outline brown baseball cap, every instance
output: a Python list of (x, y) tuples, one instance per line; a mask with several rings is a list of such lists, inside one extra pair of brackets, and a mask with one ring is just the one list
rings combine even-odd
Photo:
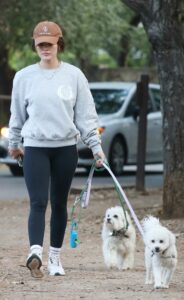
[(63, 36), (61, 28), (56, 23), (49, 21), (43, 21), (39, 23), (38, 23), (34, 29), (33, 32), (33, 38), (35, 42), (35, 46), (36, 46), (41, 43), (46, 43), (57, 44), (59, 37), (61, 37)]

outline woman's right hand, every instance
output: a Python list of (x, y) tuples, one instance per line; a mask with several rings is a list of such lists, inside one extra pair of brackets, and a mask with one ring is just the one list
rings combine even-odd
[(103, 151), (101, 151), (97, 152), (94, 156), (95, 161), (96, 159), (96, 167), (99, 168), (103, 166), (103, 163), (106, 159), (105, 155)]
[(16, 159), (20, 156), (23, 156), (24, 154), (23, 150), (20, 148), (16, 148), (18, 149), (9, 149), (9, 153), (12, 158)]

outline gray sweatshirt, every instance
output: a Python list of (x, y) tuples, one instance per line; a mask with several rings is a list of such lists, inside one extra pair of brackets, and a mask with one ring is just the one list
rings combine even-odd
[(85, 144), (96, 154), (98, 151), (102, 151), (100, 138), (96, 130), (98, 126), (98, 119), (93, 98), (89, 89), (87, 80), (81, 70), (74, 66), (65, 62), (61, 62), (60, 66), (56, 69), (41, 69), (39, 64), (31, 65), (17, 72), (14, 79), (13, 83), (11, 107), (11, 115), (9, 125), (9, 149), (15, 149), (19, 147), (22, 139), (24, 146), (43, 147), (59, 147), (78, 144), (79, 136)]

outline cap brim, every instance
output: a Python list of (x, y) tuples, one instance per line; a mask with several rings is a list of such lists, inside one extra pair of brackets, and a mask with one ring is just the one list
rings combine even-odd
[(36, 37), (34, 40), (35, 42), (35, 46), (36, 46), (41, 43), (44, 43), (57, 44), (59, 37), (57, 36), (58, 37), (53, 36), (55, 37), (51, 36), (38, 36), (40, 37)]

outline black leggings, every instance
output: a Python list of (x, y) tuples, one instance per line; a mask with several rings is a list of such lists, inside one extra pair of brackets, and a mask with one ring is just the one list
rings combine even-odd
[(48, 202), (49, 185), (50, 187), (51, 215), (50, 224), (50, 246), (58, 248), (62, 247), (67, 221), (67, 200), (72, 181), (77, 165), (78, 156), (77, 152), (76, 145), (54, 148), (25, 147), (24, 160), (23, 166), (24, 170), (24, 176), (30, 199), (30, 212), (28, 222), (28, 229), (30, 245), (31, 246), (36, 244), (42, 246), (44, 237), (45, 225), (45, 214)]

